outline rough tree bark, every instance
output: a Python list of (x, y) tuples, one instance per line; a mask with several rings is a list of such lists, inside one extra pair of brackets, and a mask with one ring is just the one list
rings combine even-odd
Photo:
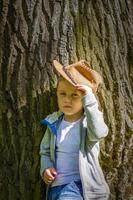
[(0, 112), (0, 200), (10, 199), (8, 200), (28, 200), (32, 199), (37, 200), (42, 199), (42, 193), (44, 186), (40, 180), (39, 171), (39, 145), (45, 130), (40, 125), (40, 120), (48, 114), (57, 108), (55, 98), (55, 92), (54, 88), (57, 80), (57, 77), (51, 65), (54, 58), (59, 59), (61, 63), (66, 64), (75, 62), (81, 59), (85, 59), (102, 75), (104, 82), (103, 86), (97, 95), (100, 105), (103, 110), (105, 119), (109, 127), (109, 134), (105, 141), (101, 143), (101, 163), (112, 193), (111, 199), (122, 200), (128, 200), (133, 198), (131, 191), (132, 149), (132, 138), (131, 134), (133, 129), (132, 114), (132, 109), (133, 97), (132, 93), (133, 73), (133, 0), (115, 0), (113, 1), (101, 0), (11, 0), (1, 0), (0, 3)]

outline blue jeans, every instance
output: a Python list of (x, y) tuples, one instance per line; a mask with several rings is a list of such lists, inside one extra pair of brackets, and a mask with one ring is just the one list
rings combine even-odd
[(48, 200), (83, 200), (83, 193), (81, 181), (72, 181), (71, 183), (59, 186), (55, 186), (50, 188), (48, 194)]

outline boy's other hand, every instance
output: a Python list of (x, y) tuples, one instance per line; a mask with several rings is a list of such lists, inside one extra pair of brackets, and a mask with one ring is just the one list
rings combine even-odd
[(57, 170), (56, 172), (55, 168), (49, 168), (45, 170), (43, 174), (43, 180), (46, 184), (50, 184), (54, 181), (57, 174)]
[(92, 92), (92, 88), (88, 86), (84, 85), (77, 84), (76, 86), (75, 86), (77, 90), (81, 91), (82, 96), (84, 96), (88, 94), (91, 94)]

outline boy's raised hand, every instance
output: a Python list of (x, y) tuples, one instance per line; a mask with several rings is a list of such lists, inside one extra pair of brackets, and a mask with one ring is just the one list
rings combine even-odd
[(92, 92), (92, 88), (88, 86), (79, 84), (78, 84), (75, 86), (77, 90), (81, 91), (83, 97), (84, 96), (88, 94), (91, 94)]
[(43, 174), (43, 180), (46, 184), (50, 184), (54, 181), (57, 174), (57, 170), (56, 172), (55, 168), (49, 168), (45, 170)]

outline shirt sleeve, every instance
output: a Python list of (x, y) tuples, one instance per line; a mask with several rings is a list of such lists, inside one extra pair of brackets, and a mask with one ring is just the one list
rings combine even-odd
[(103, 138), (107, 136), (108, 132), (108, 128), (104, 121), (103, 114), (98, 108), (98, 104), (97, 100), (95, 96), (91, 91), (90, 93), (84, 96), (83, 95), (82, 101), (85, 112), (86, 117), (87, 129), (87, 135), (90, 141), (98, 141)]
[(45, 169), (53, 167), (53, 163), (50, 157), (50, 142), (51, 136), (48, 126), (47, 129), (41, 142), (40, 147), (40, 157), (41, 155), (40, 162), (40, 174), (42, 178), (43, 175), (43, 171), (44, 173)]

